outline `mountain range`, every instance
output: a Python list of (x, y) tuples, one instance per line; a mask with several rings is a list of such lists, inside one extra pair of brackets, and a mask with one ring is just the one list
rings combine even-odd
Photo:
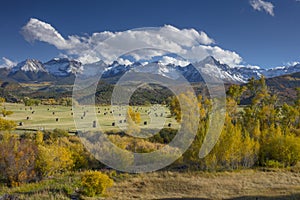
[(107, 64), (102, 61), (95, 63), (84, 65), (78, 61), (65, 58), (56, 58), (44, 63), (35, 59), (28, 59), (17, 64), (16, 66), (8, 68), (0, 68), (0, 76), (2, 80), (14, 81), (19, 83), (38, 82), (53, 82), (59, 84), (71, 84), (74, 82), (76, 75), (86, 75), (88, 76), (98, 74), (96, 73), (101, 67), (102, 73), (102, 77), (106, 79), (113, 79), (115, 77), (119, 77), (128, 71), (131, 71), (156, 74), (172, 79), (177, 79), (183, 76), (185, 78), (190, 82), (199, 82), (203, 81), (201, 74), (209, 75), (221, 79), (226, 83), (246, 83), (253, 76), (256, 80), (263, 75), (267, 78), (271, 78), (294, 73), (300, 72), (300, 64), (289, 66), (266, 69), (262, 69), (258, 67), (243, 67), (237, 66), (233, 67), (222, 63), (211, 56), (210, 56), (199, 62), (189, 64), (185, 66), (181, 66), (170, 63), (162, 63), (160, 60), (144, 64), (137, 62), (128, 65), (122, 64), (116, 61), (110, 64)]

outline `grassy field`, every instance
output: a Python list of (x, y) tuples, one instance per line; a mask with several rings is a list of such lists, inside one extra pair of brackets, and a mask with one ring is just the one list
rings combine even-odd
[(171, 172), (157, 172), (146, 174), (142, 174), (135, 177), (133, 176), (116, 184), (110, 191), (111, 195), (109, 199), (260, 199), (300, 199), (300, 174), (286, 171), (284, 172), (267, 172), (251, 170), (245, 170), (243, 171), (214, 173), (198, 172), (185, 173)]
[(192, 200), (203, 199), (252, 200), (296, 200), (300, 199), (300, 173), (288, 171), (269, 171), (269, 172), (257, 170), (243, 170), (243, 171), (211, 173), (205, 172), (190, 172), (181, 173), (177, 172), (163, 171), (144, 174), (121, 174), (115, 177), (115, 182), (112, 188), (108, 190), (106, 197), (102, 197), (86, 198), (88, 197), (79, 198), (74, 191), (77, 187), (73, 184), (81, 178), (79, 172), (59, 175), (43, 181), (39, 183), (28, 184), (15, 188), (0, 187), (0, 195), (9, 194), (16, 196), (23, 200), (47, 199), (70, 199), (70, 197), (75, 197), (72, 199), (85, 199), (89, 200), (104, 199), (157, 199), (187, 199)]
[[(78, 106), (76, 110), (72, 110), (72, 107), (64, 106), (50, 106), (46, 105), (32, 106), (24, 106), (23, 104), (5, 103), (5, 108), (14, 112), (11, 116), (5, 118), (15, 121), (18, 125), (18, 128), (27, 129), (52, 129), (59, 128), (74, 131), (76, 130), (74, 119), (75, 119), (78, 130), (95, 130), (100, 129), (104, 131), (116, 130), (117, 131), (125, 127), (127, 123), (124, 122), (126, 114), (126, 107), (117, 107), (111, 108), (108, 106), (95, 106), (95, 111), (93, 106)], [(141, 115), (141, 120), (140, 127), (144, 129), (160, 129), (171, 124), (172, 128), (178, 128), (178, 124), (175, 119), (170, 117), (170, 110), (163, 106), (154, 105), (152, 106), (137, 106), (133, 107), (133, 110), (138, 111)], [(97, 121), (96, 127), (93, 127), (93, 121)], [(92, 114), (95, 113), (96, 117)]]

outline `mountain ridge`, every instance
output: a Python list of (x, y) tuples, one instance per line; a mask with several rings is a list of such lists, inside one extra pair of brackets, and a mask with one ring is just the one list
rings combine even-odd
[(213, 57), (209, 56), (201, 61), (195, 63), (191, 63), (185, 66), (181, 66), (170, 63), (163, 64), (160, 60), (144, 64), (136, 62), (126, 65), (115, 61), (110, 64), (100, 61), (96, 63), (86, 64), (84, 65), (78, 61), (66, 58), (55, 58), (43, 63), (41, 61), (34, 59), (28, 59), (19, 63), (15, 66), (8, 68), (0, 68), (0, 76), (7, 80), (13, 80), (17, 82), (44, 82), (48, 81), (58, 83), (65, 83), (72, 84), (76, 76), (83, 74), (88, 76), (95, 75), (97, 71), (102, 70), (102, 78), (108, 79), (120, 76), (129, 71), (138, 72), (149, 73), (161, 75), (171, 79), (176, 79), (183, 77), (190, 82), (199, 82), (204, 81), (200, 74), (215, 77), (222, 80), (226, 83), (245, 83), (253, 76), (256, 80), (262, 76), (269, 78), (300, 72), (300, 63), (292, 66), (279, 67), (268, 69), (263, 69), (259, 68), (235, 66), (233, 67), (222, 63)]

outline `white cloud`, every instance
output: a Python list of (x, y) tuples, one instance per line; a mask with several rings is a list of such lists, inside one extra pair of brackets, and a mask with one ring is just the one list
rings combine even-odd
[[(174, 53), (192, 62), (199, 61), (210, 55), (215, 57), (222, 62), (231, 65), (237, 65), (243, 60), (237, 53), (214, 46), (215, 41), (211, 38), (203, 31), (199, 32), (194, 29), (179, 29), (170, 25), (166, 25), (162, 27), (156, 28), (137, 29), (120, 32), (106, 32), (94, 33), (90, 36), (82, 36), (72, 35), (65, 38), (54, 28), (49, 24), (33, 18), (22, 28), (22, 33), (25, 39), (30, 42), (39, 41), (46, 42), (54, 46), (59, 49), (64, 51), (63, 53), (84, 63), (90, 63), (102, 60), (107, 63), (117, 60), (122, 54), (130, 55), (138, 61), (144, 62), (156, 56), (164, 56), (168, 53)], [(129, 64), (129, 61), (123, 61)]]
[(189, 63), (190, 65), (190, 62), (183, 60), (177, 59), (173, 57), (167, 56), (163, 56), (161, 60), (160, 61), (163, 65), (172, 64), (173, 64), (177, 66), (181, 66), (183, 67), (188, 65)]
[(276, 15), (274, 13), (274, 6), (271, 2), (267, 2), (262, 0), (250, 0), (250, 4), (254, 10), (263, 11), (264, 9), (264, 11), (272, 16)]
[(17, 62), (12, 61), (5, 57), (2, 57), (3, 64), (0, 65), (0, 68), (11, 68), (17, 65)]
[(37, 19), (31, 18), (27, 24), (22, 28), (21, 32), (26, 40), (30, 42), (37, 40), (45, 42), (52, 44), (58, 48), (59, 49), (66, 49), (71, 48), (70, 43), (65, 40), (50, 24), (43, 22)]
[(119, 58), (118, 57), (117, 62), (122, 65), (127, 65), (125, 66), (133, 64), (132, 62), (127, 59)]

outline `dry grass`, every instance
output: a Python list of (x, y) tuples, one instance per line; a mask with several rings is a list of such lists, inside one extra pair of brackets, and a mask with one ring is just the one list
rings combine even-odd
[(172, 198), (187, 199), (236, 199), (265, 199), (275, 199), (300, 199), (300, 173), (295, 173), (286, 171), (282, 172), (266, 172), (251, 170), (245, 170), (247, 171), (233, 172), (211, 173), (189, 173), (167, 172), (158, 172), (139, 175), (131, 176), (126, 180), (116, 183), (110, 191), (110, 199), (168, 199)]
[[(300, 173), (286, 170), (268, 171), (270, 172), (255, 170), (244, 170), (242, 171), (213, 173), (199, 172), (183, 173), (166, 171), (135, 175), (121, 174), (114, 176), (116, 180), (113, 187), (109, 189), (106, 197), (96, 197), (92, 198), (84, 197), (80, 198), (77, 194), (77, 199), (93, 200), (104, 199), (123, 199), (185, 199), (202, 199), (253, 200), (286, 200), (290, 199), (295, 200), (300, 200)], [(21, 200), (54, 199), (69, 199), (74, 193), (77, 186), (73, 184), (81, 178), (78, 172), (72, 175), (65, 174), (42, 182), (24, 185), (18, 188), (8, 188), (0, 185), (0, 197), (5, 194), (10, 194)]]

